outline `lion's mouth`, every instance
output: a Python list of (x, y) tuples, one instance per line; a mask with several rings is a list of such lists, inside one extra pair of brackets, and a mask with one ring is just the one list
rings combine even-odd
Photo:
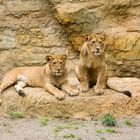
[(62, 75), (62, 72), (56, 72), (54, 73), (57, 77), (58, 76)]
[(61, 75), (61, 73), (57, 73), (54, 75), (59, 76)]
[(95, 50), (94, 55), (101, 55), (101, 52), (100, 51), (96, 51)]

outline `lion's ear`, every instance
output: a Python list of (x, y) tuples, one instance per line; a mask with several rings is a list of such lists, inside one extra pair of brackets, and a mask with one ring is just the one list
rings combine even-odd
[(105, 32), (102, 32), (100, 35), (103, 41), (104, 40), (105, 40), (107, 36)]
[(47, 62), (51, 61), (53, 59), (53, 55), (50, 54), (45, 57)]
[(86, 35), (85, 38), (86, 42), (91, 40), (92, 38), (92, 36), (90, 35)]
[(60, 57), (65, 61), (67, 60), (67, 55), (65, 54)]

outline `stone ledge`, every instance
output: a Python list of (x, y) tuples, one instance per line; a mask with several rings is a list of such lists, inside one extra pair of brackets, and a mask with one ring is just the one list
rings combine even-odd
[[(77, 114), (86, 114), (86, 117), (100, 117), (106, 113), (110, 113), (118, 117), (124, 117), (140, 115), (140, 96), (137, 95), (130, 98), (120, 93), (118, 93), (109, 89), (106, 89), (105, 94), (100, 96), (95, 95), (95, 94), (92, 89), (87, 93), (82, 93), (78, 96), (74, 97), (69, 97), (66, 93), (66, 96), (65, 100), (61, 101), (58, 100), (54, 97), (40, 88), (33, 88), (29, 87), (25, 88), (26, 97), (22, 97), (18, 95), (15, 91), (13, 87), (11, 87), (3, 92), (2, 99), (3, 97), (3, 103), (0, 110), (3, 110), (3, 112), (9, 113), (12, 111), (21, 111), (28, 115), (31, 115), (39, 117), (43, 116), (62, 117), (77, 117)], [(122, 81), (126, 83), (127, 80), (121, 79), (120, 78), (115, 80), (119, 82)], [(109, 82), (114, 83), (115, 83), (112, 78)], [(134, 82), (129, 86), (133, 86), (136, 83), (132, 80)]]

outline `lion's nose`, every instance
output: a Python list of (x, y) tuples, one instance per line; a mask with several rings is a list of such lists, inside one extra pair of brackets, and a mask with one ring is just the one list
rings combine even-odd
[(99, 49), (101, 48), (96, 48), (97, 51), (101, 50)]

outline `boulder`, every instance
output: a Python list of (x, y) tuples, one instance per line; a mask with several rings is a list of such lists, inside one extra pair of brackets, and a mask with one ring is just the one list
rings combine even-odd
[[(44, 91), (44, 89), (27, 87), (25, 89), (26, 96), (24, 97), (19, 96), (15, 91), (14, 87), (9, 88), (3, 92), (2, 96), (3, 102), (1, 106), (0, 107), (1, 112), (8, 113), (15, 111), (20, 111), (28, 115), (40, 117), (44, 116), (48, 116), (61, 118), (67, 118), (72, 117), (80, 119), (87, 119), (95, 117), (101, 117), (105, 114), (109, 113), (117, 117), (134, 117), (140, 114), (140, 79), (130, 78), (110, 78), (108, 82), (108, 84), (112, 87), (125, 90), (126, 89), (131, 91), (132, 93), (132, 98), (130, 98), (125, 95), (121, 93), (119, 93), (109, 89), (106, 89), (104, 94), (100, 96), (95, 95), (93, 89), (90, 89), (90, 91), (86, 93), (80, 93), (78, 96), (74, 97), (69, 97), (66, 93), (66, 97), (64, 100), (60, 101), (50, 94)], [(71, 85), (75, 85), (77, 82), (73, 77), (70, 81)]]

